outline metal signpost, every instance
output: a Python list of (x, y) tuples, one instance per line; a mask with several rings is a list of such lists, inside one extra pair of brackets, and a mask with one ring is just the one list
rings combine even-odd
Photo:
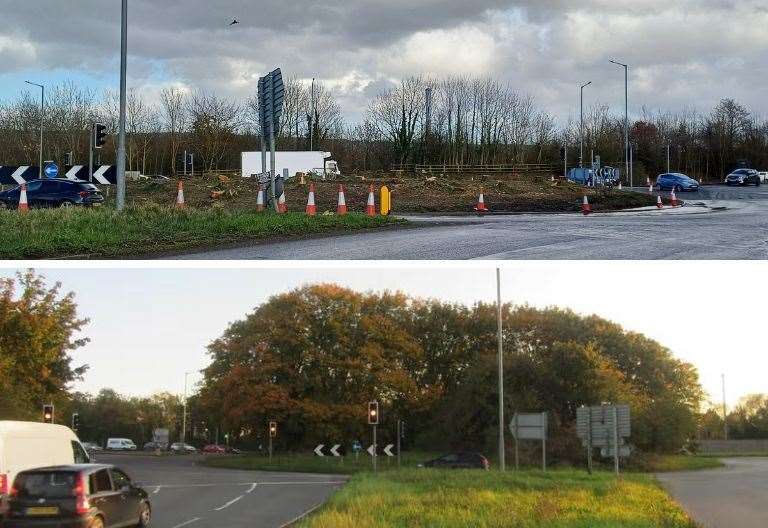
[(630, 409), (628, 405), (599, 405), (601, 406), (582, 407), (577, 410), (577, 434), (587, 450), (588, 462), (588, 471), (592, 471), (592, 449), (596, 447), (601, 448), (601, 456), (614, 458), (614, 473), (619, 474), (619, 461), (621, 457), (628, 457), (631, 453), (631, 447), (626, 445), (626, 439), (631, 436), (631, 430)]
[(516, 469), (519, 469), (519, 457), (518, 444), (519, 440), (540, 440), (542, 444), (542, 470), (546, 472), (546, 442), (548, 427), (548, 419), (546, 411), (541, 413), (515, 413), (510, 424), (510, 431), (515, 439), (515, 461)]
[(268, 138), (270, 153), (270, 195), (276, 212), (278, 211), (277, 200), (275, 194), (275, 139), (279, 130), (280, 117), (282, 112), (285, 91), (280, 68), (259, 79), (258, 84), (259, 114), (261, 124), (262, 158), (262, 173), (266, 172), (266, 139)]

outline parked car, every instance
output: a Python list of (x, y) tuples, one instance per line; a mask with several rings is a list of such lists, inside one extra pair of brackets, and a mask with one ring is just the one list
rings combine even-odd
[(168, 450), (168, 444), (164, 442), (159, 442), (151, 441), (144, 444), (143, 450), (149, 450), (153, 451), (158, 450)]
[(688, 191), (699, 191), (699, 183), (694, 179), (682, 173), (665, 173), (658, 176), (656, 180), (656, 187), (660, 190), (674, 190), (675, 192)]
[(173, 452), (178, 454), (187, 453), (193, 453), (198, 451), (194, 446), (184, 443), (177, 442), (170, 445), (170, 450)]
[(212, 454), (223, 454), (227, 453), (227, 447), (215, 444), (210, 444), (203, 447), (202, 450), (203, 453)]
[(107, 440), (106, 449), (109, 450), (130, 450), (132, 451), (137, 449), (137, 447), (133, 441), (134, 440), (123, 438), (110, 438)]
[(152, 512), (148, 493), (132, 481), (125, 472), (115, 466), (99, 464), (78, 464), (53, 466), (25, 471), (18, 474), (10, 491), (6, 516), (4, 523), (5, 528), (63, 527), (72, 528), (106, 528), (132, 526), (146, 528), (150, 525)]
[(90, 452), (97, 451), (102, 451), (103, 449), (101, 446), (96, 443), (92, 442), (83, 442), (82, 444), (86, 449), (86, 450)]
[(768, 179), (768, 171), (759, 171), (758, 174), (762, 183), (765, 183)]
[(474, 452), (459, 452), (442, 456), (442, 457), (425, 462), (422, 466), (429, 468), (467, 469), (480, 469), (489, 470), (489, 462), (482, 454)]
[(753, 184), (756, 186), (760, 186), (761, 182), (759, 174), (755, 169), (737, 169), (728, 175), (725, 180), (726, 185), (744, 185)]
[[(97, 186), (86, 181), (78, 180), (50, 179), (36, 179), (27, 183), (27, 199), (30, 207), (58, 207), (81, 206), (96, 206), (104, 203), (104, 198)], [(21, 190), (20, 185), (0, 193), (0, 207), (17, 209), (19, 203)]]
[(38, 467), (63, 464), (86, 463), (90, 461), (90, 456), (73, 431), (66, 426), (33, 422), (9, 421), (0, 421), (0, 503), (8, 492), (17, 474), (22, 471)]

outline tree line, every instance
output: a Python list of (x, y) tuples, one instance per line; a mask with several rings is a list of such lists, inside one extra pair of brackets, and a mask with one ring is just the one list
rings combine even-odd
[[(508, 83), (485, 77), (454, 76), (441, 79), (412, 76), (372, 97), (357, 123), (346, 122), (335, 92), (320, 82), (313, 85), (295, 78), (287, 79), (285, 102), (277, 142), (278, 149), (297, 150), (319, 149), (332, 152), (345, 171), (381, 171), (402, 164), (513, 165), (536, 163), (562, 165), (561, 146), (567, 146), (569, 166), (577, 165), (581, 133), (578, 118), (559, 123), (531, 95), (521, 93)], [(162, 91), (157, 102), (150, 102), (138, 90), (129, 90), (127, 101), (127, 168), (147, 174), (176, 175), (181, 169), (180, 153), (185, 150), (195, 153), (197, 170), (239, 169), (241, 151), (259, 150), (258, 99), (255, 93), (241, 102), (202, 90), (183, 90), (172, 86)], [(689, 109), (674, 113), (644, 109), (629, 125), (634, 164), (638, 178), (666, 171), (668, 147), (670, 169), (708, 180), (721, 179), (724, 173), (741, 164), (765, 169), (768, 165), (768, 121), (752, 114), (746, 107), (727, 97), (707, 113)], [(113, 135), (118, 127), (118, 99), (114, 91), (98, 92), (67, 82), (49, 89), (43, 126), (46, 132), (44, 158), (63, 162), (66, 153), (73, 152), (76, 163), (87, 163), (89, 128), (94, 121), (104, 123)], [(35, 164), (38, 156), (39, 100), (26, 90), (17, 97), (0, 102), (0, 165)], [(607, 105), (597, 104), (586, 109), (584, 131), (585, 164), (596, 154), (606, 163), (624, 167), (623, 116), (615, 115)], [(115, 137), (111, 137), (105, 149), (97, 153), (99, 163), (114, 163), (116, 151)]]

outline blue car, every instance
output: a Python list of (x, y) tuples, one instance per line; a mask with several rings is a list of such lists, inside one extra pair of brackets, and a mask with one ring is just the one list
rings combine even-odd
[(666, 173), (660, 175), (657, 177), (656, 186), (659, 190), (674, 190), (675, 192), (688, 191), (699, 191), (699, 183), (695, 180), (682, 173)]
[[(104, 202), (104, 197), (96, 186), (86, 181), (57, 179), (36, 179), (27, 183), (27, 197), (29, 206), (41, 208), (46, 207), (91, 206), (99, 205)], [(0, 208), (14, 209), (18, 207), (20, 196), (20, 185), (9, 190), (0, 193)]]

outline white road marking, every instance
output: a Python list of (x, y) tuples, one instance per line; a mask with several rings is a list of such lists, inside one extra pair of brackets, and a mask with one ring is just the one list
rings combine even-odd
[(230, 506), (238, 501), (243, 498), (243, 495), (241, 495), (223, 505), (219, 507), (214, 509), (214, 511), (219, 511), (224, 509)]
[(233, 487), (248, 486), (279, 485), (292, 485), (290, 484), (302, 485), (325, 484), (325, 485), (344, 484), (348, 481), (344, 480), (337, 480), (335, 481), (275, 481), (269, 482), (269, 481), (254, 483), (255, 482), (235, 483), (218, 483), (196, 484), (165, 484), (159, 485), (153, 484), (143, 486), (146, 488), (161, 488), (165, 489), (178, 488), (215, 487)]
[(257, 483), (253, 483), (250, 488), (246, 491), (246, 493), (250, 493), (257, 487)]
[(322, 506), (323, 502), (317, 504), (308, 510), (291, 520), (283, 524), (278, 528), (285, 528), (292, 525), (310, 514)]
[(199, 518), (194, 518), (183, 523), (177, 525), (172, 528), (181, 528), (189, 525), (202, 519), (198, 517)]
[(160, 491), (161, 487), (162, 486), (156, 486), (155, 491), (154, 489), (153, 494), (157, 494)]
[(346, 484), (346, 481), (308, 481), (304, 482), (280, 481), (275, 482), (260, 482), (258, 486), (271, 485), (307, 485), (320, 484), (329, 485)]

